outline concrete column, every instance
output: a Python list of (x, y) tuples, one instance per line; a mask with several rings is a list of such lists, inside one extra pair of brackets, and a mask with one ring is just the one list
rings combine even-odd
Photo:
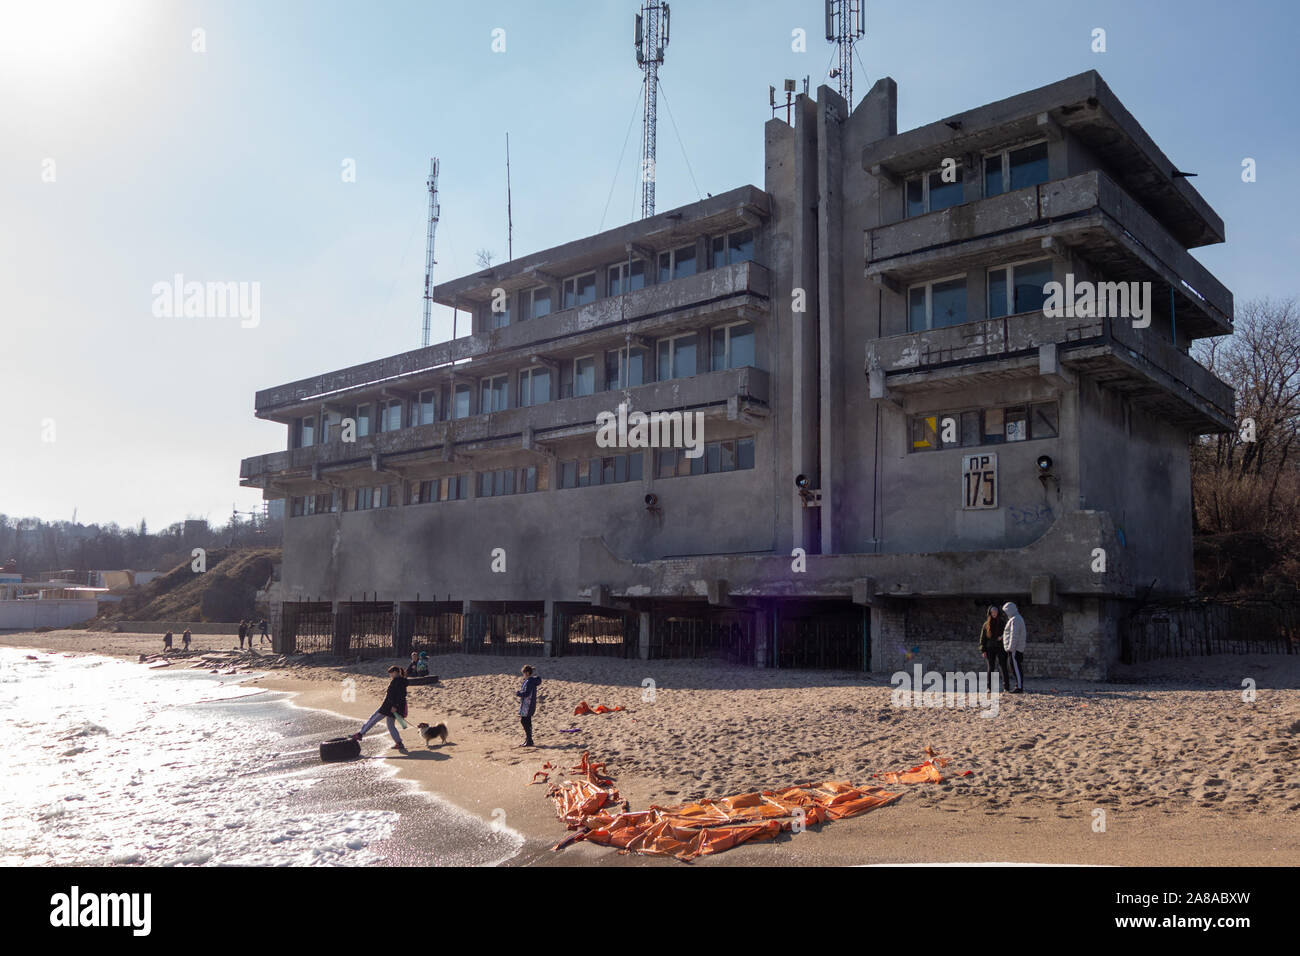
[(396, 602), (393, 626), (393, 643), (395, 655), (402, 658), (409, 658), (413, 635), (415, 613), (409, 602)]
[(333, 605), (333, 630), (332, 651), (337, 656), (344, 657), (348, 656), (351, 632), (351, 611), (349, 606), (343, 602), (335, 601)]
[(651, 616), (650, 612), (643, 611), (638, 613), (639, 623), (639, 631), (638, 658), (642, 660), (648, 660), (651, 640)]
[(772, 620), (773, 612), (761, 607), (755, 614), (754, 618), (755, 626), (755, 665), (761, 669), (767, 666), (766, 660), (768, 651), (773, 649), (772, 641), (773, 635)]
[(549, 658), (555, 656), (554, 651), (556, 644), (554, 630), (557, 623), (557, 614), (554, 601), (547, 598), (544, 602), (543, 642), (543, 657)]

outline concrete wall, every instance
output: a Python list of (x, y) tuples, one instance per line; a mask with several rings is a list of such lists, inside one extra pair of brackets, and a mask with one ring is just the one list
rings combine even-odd
[(98, 601), (90, 599), (0, 600), (0, 630), (30, 630), (37, 627), (64, 627), (83, 622), (94, 617), (98, 609)]

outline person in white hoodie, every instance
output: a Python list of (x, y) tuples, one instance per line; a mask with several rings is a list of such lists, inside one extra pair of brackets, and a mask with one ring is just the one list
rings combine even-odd
[(1002, 634), (1002, 639), (1016, 684), (1010, 693), (1023, 693), (1023, 653), (1026, 643), (1027, 630), (1023, 617), (1019, 614), (1017, 606), (1014, 602), (1007, 602), (1002, 608), (1008, 618)]

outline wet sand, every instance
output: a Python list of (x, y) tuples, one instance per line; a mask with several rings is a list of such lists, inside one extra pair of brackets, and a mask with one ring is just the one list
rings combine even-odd
[[(951, 759), (944, 784), (900, 786), (904, 798), (891, 806), (770, 843), (747, 845), (692, 865), (810, 865), (978, 861), (1142, 865), (1291, 865), (1300, 854), (1300, 783), (1294, 769), (1300, 750), (1300, 657), (1224, 656), (1156, 662), (1129, 670), (1114, 682), (1040, 681), (1026, 695), (1001, 695), (996, 717), (981, 717), (979, 708), (893, 707), (888, 681), (854, 673), (739, 670), (690, 662), (583, 659), (532, 660), (543, 680), (533, 750), (523, 749), (513, 696), (523, 660), (452, 656), (433, 658), (440, 685), (410, 688), (409, 756), (394, 755), (382, 723), (366, 737), (365, 754), (389, 760), (401, 776), (487, 821), (497, 821), (524, 835), (526, 843), (513, 862), (524, 865), (682, 865), (580, 844), (554, 854), (549, 848), (566, 835), (540, 785), (527, 783), (545, 760), (568, 768), (587, 750), (608, 764), (621, 793), (636, 809), (829, 777), (872, 784), (871, 774), (916, 765), (927, 746)], [(290, 666), (260, 679), (261, 687), (294, 693), (293, 703), (362, 721), (383, 697), (388, 660), (341, 667)], [(0, 643), (132, 656), (161, 648), (158, 637), (52, 632), (0, 637)], [(420, 720), (450, 724), (450, 743), (425, 750), (413, 727)], [(604, 716), (571, 716), (579, 700), (628, 709)], [(195, 638), (196, 650), (229, 649), (231, 638), (202, 635)], [(1243, 700), (1244, 679), (1255, 681), (1255, 700)], [(344, 700), (349, 679), (356, 699)]]

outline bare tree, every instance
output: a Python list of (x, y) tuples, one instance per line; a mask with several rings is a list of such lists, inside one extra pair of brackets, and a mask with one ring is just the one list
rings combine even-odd
[(1195, 447), (1193, 457), (1193, 482), (1198, 526), (1209, 532), (1257, 531), (1292, 541), (1300, 523), (1300, 337), (1300, 308), (1294, 298), (1278, 302), (1268, 299), (1248, 301), (1238, 308), (1232, 336), (1206, 343), (1198, 349), (1197, 359), (1236, 390), (1238, 428), (1235, 432), (1203, 438)]
[(486, 249), (481, 249), (476, 252), (476, 259), (478, 266), (482, 269), (490, 268), (494, 257), (494, 253)]

